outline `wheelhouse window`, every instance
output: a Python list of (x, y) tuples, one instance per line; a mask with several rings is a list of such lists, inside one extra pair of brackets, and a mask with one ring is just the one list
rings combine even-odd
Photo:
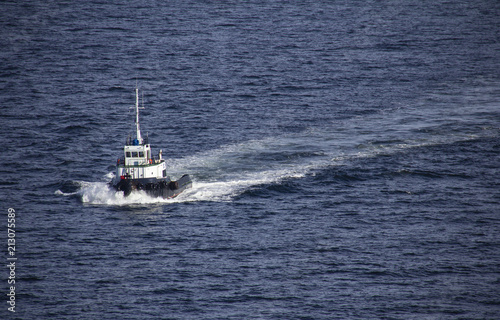
[(129, 158), (131, 157), (131, 152), (127, 151), (126, 153), (126, 157)]
[(132, 157), (137, 158), (138, 156), (138, 152), (132, 152)]
[(140, 152), (139, 153), (139, 157), (142, 158), (144, 157), (144, 152), (142, 151)]

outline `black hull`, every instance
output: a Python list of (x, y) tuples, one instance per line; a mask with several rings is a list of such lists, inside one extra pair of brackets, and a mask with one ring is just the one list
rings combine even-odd
[(125, 196), (128, 196), (133, 190), (142, 190), (152, 197), (173, 198), (183, 192), (183, 191), (192, 187), (192, 182), (188, 174), (186, 174), (176, 181), (172, 181), (168, 178), (160, 179), (122, 179), (113, 187), (118, 191), (123, 191)]

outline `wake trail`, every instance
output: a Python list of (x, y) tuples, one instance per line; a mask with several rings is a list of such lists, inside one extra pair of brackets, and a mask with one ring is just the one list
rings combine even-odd
[[(239, 195), (250, 189), (261, 185), (278, 184), (287, 179), (301, 179), (314, 172), (334, 166), (347, 165), (354, 160), (404, 152), (410, 149), (477, 139), (476, 135), (460, 136), (434, 136), (428, 139), (391, 140), (390, 137), (368, 136), (363, 139), (357, 137), (357, 143), (347, 142), (348, 138), (339, 135), (335, 137), (314, 131), (300, 135), (293, 135), (255, 140), (225, 146), (180, 159), (167, 159), (167, 166), (172, 177), (188, 172), (193, 177), (193, 187), (173, 199), (153, 198), (141, 191), (134, 192), (127, 197), (111, 188), (107, 182), (95, 182), (75, 181), (79, 187), (77, 191), (67, 193), (57, 190), (56, 194), (64, 196), (76, 196), (85, 204), (120, 206), (150, 204), (166, 204), (201, 201), (214, 201), (218, 202), (231, 201)], [(109, 173), (103, 179), (110, 181), (115, 174)]]

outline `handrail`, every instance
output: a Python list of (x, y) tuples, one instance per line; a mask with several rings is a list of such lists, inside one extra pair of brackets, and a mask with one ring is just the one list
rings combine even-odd
[[(135, 139), (131, 139), (133, 138), (130, 136), (128, 136), (126, 140), (126, 141), (125, 145), (127, 146), (131, 146), (135, 145), (134, 142)], [(143, 138), (142, 137), (143, 143), (140, 145), (145, 145), (149, 144), (149, 138), (147, 137)]]

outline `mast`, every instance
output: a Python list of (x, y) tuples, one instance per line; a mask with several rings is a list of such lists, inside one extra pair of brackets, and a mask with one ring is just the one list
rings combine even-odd
[(136, 86), (136, 103), (135, 107), (136, 111), (136, 118), (135, 122), (136, 126), (136, 139), (138, 140), (139, 144), (143, 144), (143, 140), (141, 136), (139, 120), (139, 98), (138, 89)]

